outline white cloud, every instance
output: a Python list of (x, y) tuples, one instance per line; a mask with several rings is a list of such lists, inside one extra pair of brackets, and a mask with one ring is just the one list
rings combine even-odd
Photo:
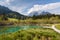
[(15, 0), (2, 0), (1, 2), (0, 0), (0, 5), (7, 6), (5, 5), (10, 5), (10, 2), (13, 2)]
[(43, 5), (38, 5), (38, 4), (33, 6), (33, 7), (28, 10), (28, 14), (34, 11), (46, 10), (50, 10), (55, 9), (60, 7), (60, 2), (56, 2), (58, 3), (51, 3)]
[(8, 4), (11, 4), (9, 3), (15, 0), (13, 0), (6, 0), (4, 1)]
[(1, 1), (0, 0), (0, 5), (5, 5), (5, 3)]
[(22, 14), (22, 13), (26, 7), (27, 6), (10, 6), (9, 8), (14, 11), (18, 12)]

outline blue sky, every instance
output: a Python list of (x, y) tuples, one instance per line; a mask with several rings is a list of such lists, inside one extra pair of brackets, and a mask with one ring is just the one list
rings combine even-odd
[(16, 11), (22, 14), (27, 15), (32, 12), (35, 11), (41, 12), (42, 11), (48, 11), (52, 13), (59, 14), (60, 14), (60, 0), (0, 0), (0, 5), (5, 6), (14, 11)]

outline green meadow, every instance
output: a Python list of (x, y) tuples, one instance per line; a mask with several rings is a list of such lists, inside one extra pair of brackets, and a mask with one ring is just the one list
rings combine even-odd
[(11, 33), (5, 34), (1, 34), (0, 36), (0, 40), (60, 40), (60, 34), (57, 33), (51, 29), (47, 29), (39, 28), (34, 28), (32, 29), (33, 28), (25, 30), (21, 30)]
[(60, 19), (57, 17), (50, 17), (52, 18), (47, 19), (49, 18), (36, 19), (28, 18), (23, 20), (21, 19), (11, 18), (7, 18), (7, 21), (6, 18), (0, 18), (0, 40), (60, 40), (60, 34), (53, 30), (54, 29), (48, 28), (42, 28), (46, 26), (48, 27), (52, 27), (52, 25), (55, 25), (58, 30), (60, 30)]

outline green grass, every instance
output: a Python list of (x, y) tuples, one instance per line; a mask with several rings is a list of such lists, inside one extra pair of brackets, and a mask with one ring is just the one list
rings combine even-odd
[(60, 30), (60, 24), (59, 26), (57, 23), (56, 28)]
[(10, 21), (18, 21), (18, 19), (10, 18), (7, 19)]
[(60, 40), (60, 34), (57, 33), (51, 29), (46, 29), (40, 28), (42, 29), (37, 28), (39, 29), (35, 28), (37, 29), (31, 29), (23, 30), (12, 33), (8, 34), (4, 34), (0, 35), (0, 40), (42, 40), (47, 39), (50, 40), (48, 39), (53, 40)]
[(53, 19), (55, 20), (51, 19), (38, 19), (34, 20), (30, 18), (31, 19), (20, 20), (13, 18), (8, 18), (8, 20), (1, 20), (1, 19), (0, 17), (0, 22), (4, 24), (14, 24), (12, 25), (16, 24), (14, 25), (18, 24), (17, 25), (19, 24), (24, 25), (24, 24), (28, 25), (33, 24), (39, 24), (37, 25), (44, 24), (56, 24), (60, 23), (60, 19)]

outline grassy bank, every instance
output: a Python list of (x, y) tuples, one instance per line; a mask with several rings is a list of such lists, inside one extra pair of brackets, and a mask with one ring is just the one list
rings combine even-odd
[(30, 18), (31, 19), (20, 20), (12, 18), (8, 18), (8, 20), (0, 20), (0, 25), (34, 25), (47, 24), (59, 24), (60, 23), (60, 19), (36, 19), (34, 20)]
[(58, 24), (57, 23), (56, 28), (60, 30), (60, 24)]

